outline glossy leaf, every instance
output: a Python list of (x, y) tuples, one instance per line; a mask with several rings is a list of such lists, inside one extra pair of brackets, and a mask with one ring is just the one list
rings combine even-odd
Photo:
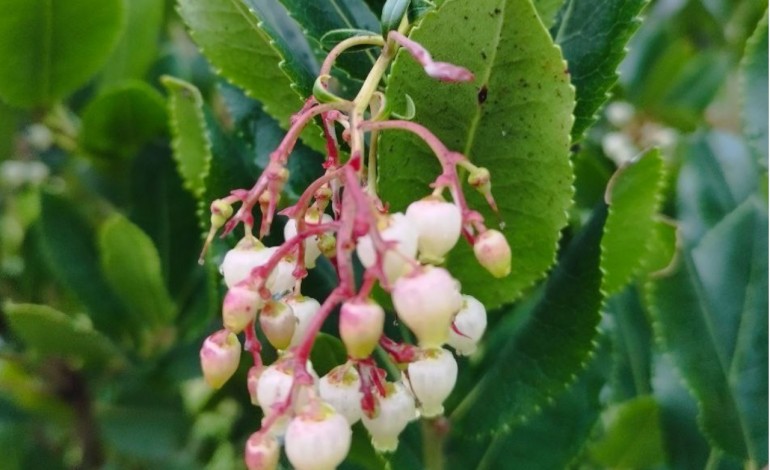
[(650, 243), (656, 223), (654, 218), (660, 206), (664, 180), (663, 176), (664, 168), (662, 158), (658, 150), (651, 150), (639, 156), (633, 161), (619, 169), (609, 182), (605, 197), (609, 206), (609, 213), (602, 242), (602, 251), (603, 289), (608, 296), (620, 290), (640, 269), (650, 249)]
[(167, 325), (176, 313), (176, 309), (164, 285), (158, 253), (150, 238), (140, 229), (122, 216), (116, 214), (103, 223), (99, 232), (99, 241), (102, 269), (107, 280), (117, 294), (128, 308), (130, 315), (140, 327), (152, 329)]
[(211, 152), (211, 144), (203, 112), (203, 101), (199, 90), (193, 85), (172, 77), (164, 76), (161, 81), (169, 92), (168, 103), (173, 139), (173, 153), (179, 173), (182, 177), (185, 188), (199, 199), (205, 191), (205, 180), (208, 173), (212, 157)]
[(768, 294), (767, 207), (755, 198), (749, 198), (706, 233), (694, 247), (685, 249), (678, 266), (669, 275), (649, 282), (648, 292), (656, 333), (664, 347), (669, 352), (699, 404), (699, 424), (710, 440), (722, 450), (760, 466), (767, 462), (767, 419), (768, 367), (766, 348), (768, 337)]
[(40, 240), (43, 254), (48, 262), (49, 269), (60, 282), (73, 292), (86, 309), (96, 329), (104, 332), (113, 337), (119, 337), (122, 330), (120, 323), (126, 314), (125, 308), (102, 276), (96, 243), (94, 230), (69, 202), (59, 197), (44, 194), (41, 201)]
[(600, 314), (601, 300), (600, 242), (602, 230), (606, 217), (606, 208), (600, 207), (582, 232), (576, 236), (546, 283), (543, 297), (523, 324), (499, 350), (492, 365), (450, 417), (459, 431), (469, 437), (493, 434), (522, 422), (562, 392), (584, 366), (594, 346)]
[(314, 369), (319, 376), (323, 376), (336, 366), (345, 363), (347, 356), (345, 348), (341, 341), (337, 337), (324, 333), (319, 333), (314, 342), (310, 358)]
[(385, 37), (392, 30), (397, 30), (402, 19), (407, 13), (409, 6), (411, 0), (387, 0), (384, 5), (382, 10), (381, 21), (382, 33)]
[[(477, 2), (447, 1), (435, 12), (429, 13), (411, 34), (411, 38), (423, 44), (437, 60), (454, 61), (472, 71), (477, 79), (472, 84), (442, 84), (428, 78), (421, 67), (402, 51), (396, 59), (387, 89), (388, 100), (398, 109), (403, 109), (404, 96), (409, 95), (417, 106), (415, 121), (429, 128), (451, 149), (463, 152), (477, 165), (489, 168), (492, 173), (492, 192), (500, 209), (500, 217), (492, 213), (481, 196), (468, 189), (469, 205), (483, 213), (490, 227), (495, 227), (500, 219), (505, 223), (504, 232), (513, 251), (513, 273), (505, 279), (495, 280), (477, 263), (468, 244), (460, 243), (448, 257), (448, 267), (463, 285), (463, 291), (480, 299), (491, 309), (510, 302), (538, 279), (553, 262), (560, 230), (564, 226), (572, 192), (572, 171), (569, 161), (569, 131), (572, 127), (573, 91), (564, 72), (565, 66), (561, 56), (528, 0), (485, 0)], [(378, 187), (383, 200), (389, 203), (392, 211), (403, 210), (409, 203), (430, 193), (429, 185), (441, 171), (436, 158), (423, 142), (407, 132), (392, 131), (383, 133), (380, 145)], [(486, 99), (479, 104), (479, 90), (486, 86)]]
[[(290, 117), (302, 107), (302, 98), (292, 89), (294, 83), (305, 83), (303, 95), (309, 95), (313, 80), (310, 72), (298, 66), (288, 66), (274, 44), (275, 39), (268, 35), (261, 26), (260, 19), (239, 0), (179, 0), (179, 12), (189, 29), (193, 38), (203, 53), (219, 73), (231, 82), (245, 90), (248, 95), (262, 102), (267, 112), (278, 120), (283, 129), (288, 127)], [(324, 149), (324, 144), (320, 129), (312, 123), (302, 135), (307, 143), (317, 149)]]
[(82, 361), (91, 365), (104, 365), (111, 361), (115, 364), (122, 360), (119, 352), (110, 340), (94, 329), (87, 321), (80, 321), (46, 305), (18, 304), (7, 302), (3, 307), (12, 331), (30, 347), (45, 355), (49, 355)]
[(747, 44), (745, 53), (741, 67), (743, 92), (743, 125), (744, 134), (753, 151), (766, 168), (768, 164), (768, 17), (766, 11), (765, 15)]
[(576, 89), (575, 122), (571, 133), (573, 141), (580, 139), (585, 131), (596, 119), (595, 114), (608, 98), (608, 92), (618, 79), (616, 69), (624, 57), (627, 43), (640, 24), (638, 15), (648, 0), (567, 0), (562, 7), (552, 28), (555, 41), (559, 44), (567, 61), (571, 80)]
[(148, 141), (165, 133), (167, 126), (167, 116), (162, 96), (154, 89), (141, 81), (127, 81), (111, 87), (89, 102), (82, 114), (80, 140), (82, 146), (89, 152), (101, 157), (108, 157), (126, 158), (132, 156)]
[(122, 28), (124, 9), (122, 0), (73, 0), (66, 2), (43, 0), (1, 0), (0, 9), (4, 12), (0, 17), (0, 55), (3, 59), (3, 66), (0, 72), (0, 97), (10, 104), (23, 107), (52, 104), (71, 93), (81, 86), (104, 64), (117, 41)]
[(139, 79), (144, 78), (149, 68), (158, 57), (158, 52), (164, 17), (164, 3), (156, 0), (131, 0), (126, 3), (125, 26), (121, 35), (120, 39), (104, 67), (100, 79), (102, 85), (111, 85), (126, 79)]
[(663, 463), (664, 453), (662, 442), (660, 411), (658, 405), (652, 396), (642, 396), (609, 408), (603, 414), (602, 418), (604, 430), (603, 436), (589, 446), (588, 451), (592, 460), (603, 468), (647, 468)]

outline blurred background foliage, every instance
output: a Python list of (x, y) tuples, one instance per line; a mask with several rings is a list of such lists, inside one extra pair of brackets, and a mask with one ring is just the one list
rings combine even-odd
[[(0, 469), (109, 468), (240, 469), (243, 443), (261, 419), (245, 391), (245, 366), (225, 388), (212, 392), (201, 381), (197, 353), (203, 338), (217, 326), (222, 292), (215, 261), (234, 239), (219, 240), (210, 263), (197, 265), (204, 221), (201, 202), (252, 184), (283, 131), (259, 104), (217, 76), (190, 39), (172, 1), (150, 0), (57, 2), (58, 40), (48, 64), (55, 82), (39, 83), (39, 66), (22, 50), (24, 36), (46, 33), (45, 26), (0, 20), (0, 57), (11, 56), (0, 73), (0, 338)], [(620, 78), (598, 120), (572, 149), (576, 193), (563, 246), (586, 225), (617, 168), (647, 148), (660, 147), (666, 178), (660, 194), (663, 217), (679, 223), (677, 243), (686, 270), (660, 283), (636, 278), (607, 298), (594, 357), (572, 385), (531, 418), (480, 441), (468, 442), (455, 435), (447, 441), (448, 468), (597, 468), (708, 469), (756, 468), (767, 463), (767, 4), (759, 0), (652, 0), (620, 66)], [(186, 188), (174, 162), (163, 75), (172, 75), (194, 85), (201, 92), (202, 116), (210, 135), (212, 160), (203, 195)], [(525, 321), (544, 289), (538, 286), (520, 302), (491, 313), (485, 356), (461, 364), (462, 374), (448, 408), (454, 408)], [(385, 459), (375, 454), (359, 428), (347, 468), (421, 468), (419, 423), (406, 431), (399, 452)], [(311, 69), (318, 68), (318, 44), (307, 40), (278, 0), (254, 2), (268, 28), (279, 33), (298, 61)], [(754, 371), (753, 381), (765, 383), (763, 394), (751, 396), (753, 384), (702, 382), (716, 362), (728, 359), (730, 371), (752, 361), (750, 356), (764, 356), (765, 371)], [(697, 328), (667, 311), (697, 312), (703, 296), (716, 307), (712, 334), (716, 357), (692, 354), (700, 348)], [(302, 144), (290, 161), (289, 200), (320, 173), (323, 156)], [(757, 440), (734, 444), (735, 423), (720, 418), (721, 407), (730, 405), (738, 418), (759, 412), (759, 428), (743, 431)], [(314, 348), (314, 367), (321, 374), (341, 358), (340, 344), (328, 335)], [(305, 284), (309, 294), (323, 298), (333, 285), (332, 269), (322, 263)], [(657, 248), (663, 267), (674, 243), (673, 231), (660, 222)], [(2, 10), (32, 8), (27, 0), (0, 0)], [(753, 308), (765, 320), (741, 326), (742, 312)], [(692, 292), (687, 277), (700, 274), (705, 292)], [(540, 0), (541, 12), (556, 12), (562, 2)], [(735, 388), (750, 398), (726, 404)], [(371, 10), (379, 13), (383, 1), (368, 0)]]

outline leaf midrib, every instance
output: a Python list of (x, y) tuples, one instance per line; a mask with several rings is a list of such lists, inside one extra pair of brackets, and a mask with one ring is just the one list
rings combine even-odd
[[(484, 78), (480, 83), (480, 86), (485, 86), (489, 81), (499, 50), (502, 34), (502, 30), (506, 16), (507, 2), (504, 0), (498, 3), (501, 7), (501, 12), (498, 16), (499, 20), (497, 30), (495, 36), (495, 41), (493, 51), (489, 61), (489, 65), (485, 71)], [(475, 142), (478, 127), (481, 120), (482, 112), (482, 106), (478, 105), (472, 117), (466, 139), (466, 145), (462, 153), (472, 160), (471, 151)]]

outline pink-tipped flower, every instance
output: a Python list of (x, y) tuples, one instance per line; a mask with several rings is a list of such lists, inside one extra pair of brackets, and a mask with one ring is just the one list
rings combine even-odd
[(443, 402), (449, 395), (454, 387), (457, 378), (458, 366), (452, 354), (444, 349), (429, 349), (423, 351), (422, 358), (408, 365), (408, 377), (412, 392), (419, 402), (421, 415), (426, 418), (432, 418), (443, 414)]
[(380, 452), (392, 452), (396, 450), (398, 445), (398, 437), (410, 421), (417, 418), (414, 398), (403, 383), (398, 382), (386, 384), (386, 396), (378, 398), (377, 412), (373, 418), (369, 418), (364, 414), (361, 421), (370, 434), (373, 447)]
[[(252, 270), (267, 263), (275, 249), (267, 248), (259, 241), (249, 237), (245, 237), (232, 249), (227, 252), (220, 267), (220, 270), (224, 277), (226, 285), (230, 288), (244, 281), (248, 281), (251, 277)], [(273, 280), (268, 277), (271, 282)]]
[(351, 300), (343, 304), (340, 311), (339, 328), (340, 336), (346, 348), (349, 357), (356, 359), (364, 359), (370, 356), (376, 347), (383, 332), (385, 313), (383, 309), (372, 300), (361, 301)]
[[(304, 263), (307, 268), (311, 269), (315, 267), (317, 258), (321, 255), (322, 251), (319, 245), (319, 236), (315, 235), (304, 240)], [(291, 217), (284, 227), (284, 239), (289, 240), (297, 235), (297, 221)], [(332, 217), (327, 214), (323, 214), (320, 220), (309, 214), (305, 218), (306, 224), (309, 226), (317, 225), (322, 223), (325, 224), (333, 221)]]
[(255, 319), (257, 312), (262, 306), (264, 302), (260, 295), (256, 292), (245, 287), (237, 286), (232, 286), (227, 292), (224, 298), (222, 310), (223, 323), (226, 328), (234, 333), (240, 333), (251, 322)]
[(315, 403), (310, 405), (291, 420), (286, 432), (285, 441), (285, 448), (288, 459), (296, 470), (332, 470), (342, 463), (351, 447), (352, 432), (346, 419), (329, 406), (323, 403)]
[[(386, 242), (393, 242), (392, 248), (386, 250), (383, 265), (386, 276), (391, 283), (409, 271), (409, 260), (416, 258), (418, 233), (403, 213), (395, 213), (386, 218), (383, 228), (379, 231), (381, 239)], [(377, 260), (377, 250), (369, 234), (358, 239), (357, 253), (364, 267), (368, 268), (374, 266)]]
[(511, 250), (509, 245), (503, 234), (496, 230), (488, 230), (479, 235), (474, 244), (474, 253), (479, 263), (495, 277), (500, 278), (507, 276), (511, 270)]
[(297, 323), (290, 343), (290, 347), (298, 346), (302, 341), (306, 334), (313, 317), (320, 310), (320, 302), (310, 297), (298, 296), (287, 299), (286, 302), (291, 308), (296, 318)]
[(437, 264), (442, 263), (446, 254), (454, 247), (460, 237), (462, 225), (462, 214), (460, 209), (457, 205), (445, 201), (438, 197), (429, 197), (411, 203), (407, 209), (406, 216), (418, 232), (418, 246), (421, 261)]
[(258, 432), (254, 432), (246, 442), (244, 458), (246, 466), (248, 470), (274, 470), (277, 468), (280, 455), (280, 448), (278, 442), (274, 437), (264, 433)]
[(453, 347), (458, 355), (468, 356), (474, 353), (478, 342), (483, 335), (487, 325), (487, 317), (485, 308), (481, 302), (471, 296), (463, 295), (464, 302), (463, 307), (454, 318), (453, 326), (450, 330), (449, 335), (448, 344)]
[(344, 364), (334, 368), (324, 376), (320, 378), (319, 385), (319, 394), (321, 398), (335, 409), (338, 413), (342, 414), (351, 425), (358, 421), (362, 415), (362, 411), (360, 403), (362, 395), (360, 390), (361, 386), (361, 382), (360, 377), (356, 369), (349, 364)]
[(213, 388), (217, 389), (223, 386), (226, 382), (236, 371), (239, 363), (241, 352), (241, 346), (236, 335), (228, 330), (224, 329), (216, 332), (206, 338), (200, 351), (200, 356), (201, 366), (205, 381)]
[(263, 332), (272, 346), (278, 350), (284, 350), (288, 348), (296, 328), (297, 320), (292, 309), (286, 302), (280, 301), (268, 301), (261, 311), (259, 317), (260, 326)]
[(393, 288), (392, 295), (393, 303), (398, 316), (410, 329), (416, 335), (421, 348), (439, 348), (447, 341), (449, 329), (454, 316), (462, 307), (462, 298), (459, 288), (459, 284), (445, 269), (436, 267), (428, 267), (415, 274), (398, 279)]

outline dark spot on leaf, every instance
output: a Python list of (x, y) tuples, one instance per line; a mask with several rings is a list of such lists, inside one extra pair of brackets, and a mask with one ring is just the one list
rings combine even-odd
[(479, 91), (478, 94), (478, 102), (479, 104), (483, 104), (486, 100), (487, 98), (487, 94), (488, 90), (486, 85), (483, 85)]
[(485, 52), (483, 51), (481, 51), (481, 56), (483, 60), (486, 60), (487, 58), (487, 56)]

